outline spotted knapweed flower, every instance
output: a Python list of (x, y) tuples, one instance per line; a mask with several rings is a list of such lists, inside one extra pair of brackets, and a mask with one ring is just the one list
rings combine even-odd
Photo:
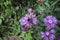
[(41, 34), (41, 38), (45, 40), (54, 40), (55, 39), (55, 35), (53, 34), (55, 34), (55, 30), (53, 28), (51, 31), (47, 31), (39, 33)]
[(46, 29), (49, 29), (54, 28), (57, 23), (57, 19), (54, 17), (49, 15), (48, 17), (47, 15), (45, 19), (44, 17), (44, 22), (47, 27)]

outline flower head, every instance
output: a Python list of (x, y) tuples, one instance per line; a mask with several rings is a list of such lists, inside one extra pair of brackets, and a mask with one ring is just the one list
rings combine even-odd
[(30, 24), (37, 24), (37, 19), (35, 15), (36, 14), (29, 15), (31, 14), (26, 14), (25, 17), (29, 18), (27, 19), (28, 23), (25, 25), (30, 26), (32, 25)]
[[(27, 27), (31, 28), (32, 26), (31, 26), (32, 24), (37, 24), (37, 18), (36, 18), (36, 15), (32, 13), (32, 9), (29, 9), (29, 11), (30, 13), (25, 15), (25, 16), (21, 18), (19, 21), (22, 26), (27, 26)], [(32, 14), (31, 14), (32, 13)]]
[(47, 29), (49, 29), (54, 28), (57, 23), (57, 19), (54, 17), (49, 15), (48, 17), (47, 15), (45, 19), (44, 17), (44, 22), (47, 27)]
[[(54, 33), (50, 32), (51, 31), (44, 31), (46, 32), (41, 32), (41, 38), (44, 38), (44, 40), (54, 40), (55, 36)], [(50, 30), (52, 31), (54, 29)]]

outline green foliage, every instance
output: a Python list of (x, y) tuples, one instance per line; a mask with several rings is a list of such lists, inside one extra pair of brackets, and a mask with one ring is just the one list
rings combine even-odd
[(43, 4), (39, 4), (37, 10), (38, 12), (42, 11), (43, 13), (50, 14), (54, 14), (54, 10), (56, 3), (60, 0), (58, 0), (53, 2), (47, 1), (46, 0)]
[(21, 32), (23, 33), (19, 36), (21, 37), (25, 40), (32, 40), (32, 34), (31, 36), (32, 32), (30, 29), (29, 31), (25, 33)]
[(0, 26), (2, 23), (2, 19), (0, 19)]
[(2, 38), (0, 38), (0, 40), (2, 40)]
[(5, 1), (7, 2), (4, 2), (5, 7), (6, 6), (11, 4), (11, 2), (9, 1)]

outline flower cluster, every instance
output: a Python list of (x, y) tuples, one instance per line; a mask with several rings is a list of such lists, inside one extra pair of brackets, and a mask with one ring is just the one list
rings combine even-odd
[(44, 22), (47, 27), (46, 29), (49, 30), (47, 29), (51, 30), (49, 29), (54, 28), (57, 23), (57, 19), (56, 18), (49, 15), (48, 17), (47, 15), (45, 19), (44, 17)]
[[(30, 28), (33, 27), (30, 25), (34, 24), (37, 24), (37, 19), (35, 14), (33, 14), (33, 11), (31, 7), (28, 11), (30, 13), (28, 14), (27, 14), (19, 20), (20, 24), (23, 26)], [(22, 29), (25, 30), (25, 28)]]
[[(55, 26), (57, 23), (57, 19), (54, 17), (49, 15), (44, 18), (44, 22), (46, 26), (46, 31), (44, 32), (39, 33), (41, 34), (41, 38), (43, 38), (45, 40), (54, 40), (55, 38), (55, 34), (54, 36), (55, 32), (55, 29), (54, 31)], [(19, 21), (22, 26), (22, 31), (26, 32), (27, 30), (27, 28), (32, 28), (32, 24), (36, 24), (35, 25), (37, 24), (37, 20), (36, 16), (33, 11), (31, 7), (28, 11), (30, 13), (28, 14), (27, 14), (19, 20)]]
[(45, 40), (54, 40), (55, 36), (54, 33), (55, 35), (55, 30), (53, 29), (50, 31), (41, 32), (41, 37)]
[(46, 26), (46, 30), (47, 31), (43, 32), (40, 33), (42, 38), (45, 40), (54, 40), (55, 36), (54, 33), (55, 35), (55, 29), (54, 31), (55, 26), (57, 23), (57, 19), (54, 17), (49, 15), (48, 17), (47, 15), (45, 19), (44, 17), (44, 22), (47, 27)]

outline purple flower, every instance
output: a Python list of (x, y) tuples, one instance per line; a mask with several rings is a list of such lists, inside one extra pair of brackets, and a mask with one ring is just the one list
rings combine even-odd
[(54, 36), (55, 32), (53, 33), (54, 32), (51, 30), (53, 30), (55, 29), (50, 30), (52, 31), (52, 32), (49, 31), (41, 32), (41, 38), (43, 38), (45, 40), (54, 40), (55, 36), (55, 34)]
[(49, 29), (54, 28), (57, 23), (57, 19), (54, 17), (49, 15), (48, 17), (47, 15), (45, 19), (44, 17), (44, 22), (47, 27), (47, 29)]
[(54, 34), (55, 32), (55, 30), (53, 28), (50, 32)]
[(23, 26), (28, 26), (29, 28), (33, 27), (30, 25), (34, 24), (37, 24), (37, 19), (35, 15), (36, 14), (29, 15), (31, 14), (26, 14), (24, 17), (19, 20), (20, 24)]
[(25, 17), (22, 17), (19, 21), (22, 26), (26, 25), (28, 21), (26, 20), (29, 18)]
[(28, 11), (30, 13), (34, 12), (33, 11), (31, 7)]
[(33, 24), (37, 24), (37, 18), (33, 18), (32, 20)]
[(45, 36), (45, 32), (42, 32), (40, 33), (42, 38), (46, 37)]
[(29, 15), (31, 14), (27, 14), (24, 16), (28, 17), (28, 21), (27, 19), (28, 23), (25, 25), (31, 26), (32, 22), (33, 24), (37, 24), (37, 19), (35, 14)]
[(28, 14), (27, 14), (19, 20), (20, 24), (23, 26), (30, 28), (32, 28), (32, 24), (37, 24), (37, 19), (35, 14), (33, 14), (33, 11), (31, 7), (28, 11), (30, 13)]
[(50, 40), (54, 40), (55, 39), (55, 35), (54, 34), (50, 34), (49, 40), (50, 38)]
[(26, 32), (26, 28), (24, 27), (22, 27), (22, 31)]

